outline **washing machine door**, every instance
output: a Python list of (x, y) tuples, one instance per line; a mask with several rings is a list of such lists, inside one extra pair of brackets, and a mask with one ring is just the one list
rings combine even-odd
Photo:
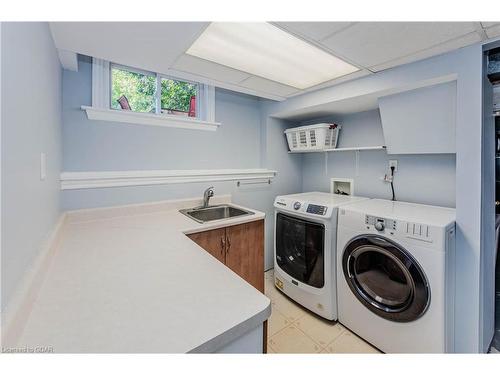
[(408, 251), (393, 241), (377, 235), (364, 235), (352, 239), (345, 247), (342, 258), (344, 275), (351, 290), (360, 302), (375, 314), (388, 320), (399, 322), (409, 322), (417, 319), (424, 314), (430, 304), (430, 289), (424, 273), (421, 267)]
[(325, 225), (281, 213), (278, 213), (276, 217), (275, 247), (276, 251), (276, 263), (280, 268), (294, 279), (295, 283), (300, 282), (316, 288), (321, 288), (325, 285), (324, 268), (325, 234)]

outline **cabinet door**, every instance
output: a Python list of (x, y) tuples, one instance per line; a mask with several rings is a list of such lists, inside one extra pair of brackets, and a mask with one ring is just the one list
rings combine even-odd
[(226, 265), (236, 273), (264, 294), (264, 221), (261, 220), (234, 226), (226, 227)]
[(188, 237), (208, 252), (213, 256), (223, 263), (225, 262), (225, 254), (226, 232), (225, 228), (220, 228), (222, 229), (218, 229), (195, 233), (187, 235)]

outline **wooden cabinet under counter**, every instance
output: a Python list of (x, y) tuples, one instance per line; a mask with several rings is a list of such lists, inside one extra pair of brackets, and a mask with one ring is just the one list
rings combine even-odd
[[(264, 293), (264, 220), (260, 220), (206, 231), (188, 234), (188, 237), (213, 256), (232, 270), (262, 293)], [(267, 321), (264, 324), (264, 353), (267, 352)]]

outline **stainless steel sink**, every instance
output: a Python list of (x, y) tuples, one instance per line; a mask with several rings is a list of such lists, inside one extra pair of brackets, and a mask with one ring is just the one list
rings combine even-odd
[(245, 216), (254, 214), (253, 212), (238, 208), (227, 204), (222, 204), (224, 205), (209, 206), (205, 208), (204, 207), (200, 207), (180, 210), (179, 212), (196, 221), (200, 223), (210, 222), (211, 221), (225, 219), (232, 219), (230, 218)]

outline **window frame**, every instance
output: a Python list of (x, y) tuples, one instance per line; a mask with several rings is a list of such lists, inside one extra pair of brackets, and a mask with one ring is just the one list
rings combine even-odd
[[(109, 79), (109, 109), (123, 111), (123, 109), (119, 108), (113, 108), (113, 100), (112, 95), (113, 87), (112, 72), (113, 68), (126, 71), (133, 73), (145, 75), (150, 76), (154, 76), (157, 82), (157, 74), (149, 71), (144, 70), (110, 62), (109, 65), (109, 75), (108, 73)], [(157, 93), (155, 92), (155, 113), (157, 113), (156, 104), (157, 106)], [(146, 113), (148, 112), (133, 111), (131, 112), (142, 113)], [(156, 85), (156, 90), (158, 89), (158, 85)]]
[[(152, 72), (134, 68), (124, 65), (93, 57), (91, 65), (91, 106), (83, 105), (80, 108), (85, 111), (89, 119), (146, 125), (161, 126), (179, 128), (215, 131), (221, 124), (216, 119), (215, 90), (215, 86), (210, 84), (190, 79), (188, 74), (186, 79), (183, 73), (169, 75), (169, 70), (163, 73)], [(115, 109), (111, 108), (111, 93), (112, 89), (111, 84), (111, 73), (110, 64), (123, 69), (129, 69), (136, 72), (164, 76), (165, 78), (198, 84), (197, 117), (182, 116), (169, 114), (148, 113)]]
[[(201, 101), (200, 92), (200, 83), (198, 82), (187, 80), (182, 80), (175, 77), (159, 73), (157, 73), (157, 98), (159, 105), (159, 114), (164, 115), (172, 115), (165, 113), (161, 113), (162, 108), (161, 107), (161, 80), (164, 79), (171, 80), (179, 82), (184, 82), (196, 86), (196, 105), (195, 110), (196, 116), (191, 118), (200, 119), (199, 114), (200, 116), (200, 99)], [(159, 89), (159, 95), (158, 92), (158, 87)]]
[[(122, 108), (113, 108), (113, 103), (112, 92), (113, 88), (112, 71), (114, 69), (122, 70), (142, 75), (155, 77), (156, 87), (154, 99), (155, 107), (155, 114), (163, 116), (188, 117), (172, 114), (162, 112), (161, 99), (162, 87), (161, 85), (162, 79), (170, 80), (180, 82), (184, 82), (196, 86), (196, 103), (195, 112), (196, 116), (190, 118), (193, 119), (200, 120), (200, 103), (201, 99), (200, 94), (200, 83), (193, 81), (181, 79), (168, 75), (145, 70), (111, 62), (109, 64), (109, 109), (113, 110), (124, 111)], [(131, 112), (144, 113), (139, 111), (133, 111)]]

